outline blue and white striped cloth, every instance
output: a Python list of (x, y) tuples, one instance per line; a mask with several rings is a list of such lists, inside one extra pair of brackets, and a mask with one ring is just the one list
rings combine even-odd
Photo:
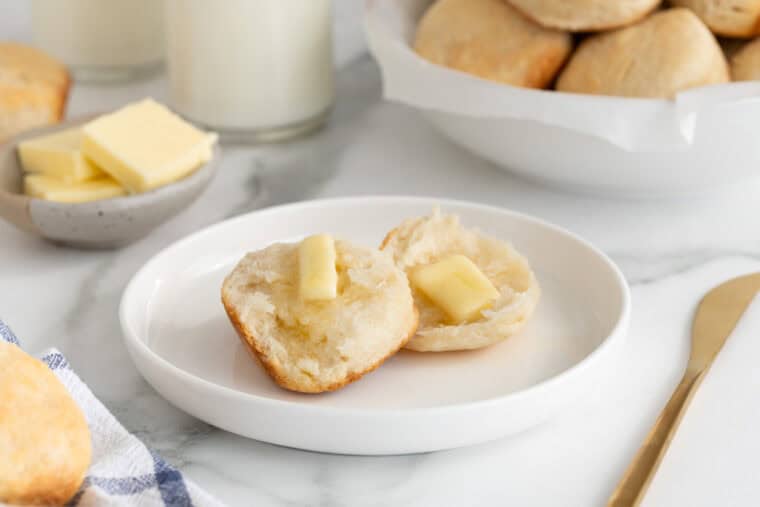
[[(61, 381), (85, 414), (91, 433), (93, 454), (91, 465), (84, 483), (69, 505), (74, 506), (122, 506), (214, 507), (223, 505), (193, 483), (183, 478), (182, 474), (149, 449), (121, 425), (73, 371), (60, 351), (53, 349), (44, 354), (41, 358)], [(0, 319), (0, 340), (21, 346), (10, 329)]]

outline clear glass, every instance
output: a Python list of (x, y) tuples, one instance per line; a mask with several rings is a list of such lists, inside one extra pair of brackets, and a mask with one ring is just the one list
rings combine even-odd
[(330, 0), (215, 0), (211, 9), (207, 0), (166, 0), (167, 57), (171, 104), (177, 112), (194, 122), (217, 131), (224, 142), (260, 142), (279, 141), (303, 134), (319, 127), (326, 119), (334, 99)]
[(125, 81), (149, 75), (161, 69), (164, 56), (164, 0), (31, 0), (32, 29), (36, 45), (71, 68), (75, 79), (85, 82), (112, 82)]

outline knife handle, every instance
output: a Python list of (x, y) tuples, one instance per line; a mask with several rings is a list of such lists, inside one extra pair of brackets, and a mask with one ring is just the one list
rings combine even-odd
[(704, 371), (697, 374), (687, 372), (663, 409), (651, 430), (608, 501), (607, 507), (634, 507), (639, 505), (665, 453), (686, 410), (704, 375)]

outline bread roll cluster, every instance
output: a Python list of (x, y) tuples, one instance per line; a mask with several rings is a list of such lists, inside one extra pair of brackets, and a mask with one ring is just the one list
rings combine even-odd
[[(414, 46), (416, 52), (428, 61), (493, 81), (528, 88), (550, 88), (566, 92), (626, 97), (669, 98), (686, 89), (738, 80), (760, 79), (760, 42), (750, 39), (760, 34), (760, 0), (670, 0), (669, 4), (658, 0), (436, 0), (419, 21)], [(723, 37), (721, 45), (715, 36)]]

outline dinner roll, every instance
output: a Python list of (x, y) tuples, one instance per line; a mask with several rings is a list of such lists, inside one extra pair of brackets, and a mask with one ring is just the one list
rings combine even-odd
[(44, 363), (28, 355), (15, 345), (0, 342), (0, 503), (27, 505), (61, 505), (66, 503), (77, 491), (83, 480), (90, 463), (91, 455), (90, 433), (84, 415), (59, 380)]
[(568, 33), (544, 28), (528, 19), (503, 0), (439, 0), (427, 10), (418, 26), (414, 46), (417, 53), (431, 62), (475, 75), (482, 78), (522, 87), (543, 88), (549, 85), (572, 49), (572, 40)]
[(760, 37), (746, 44), (732, 55), (730, 59), (730, 65), (732, 78), (736, 81), (760, 80)]
[(290, 390), (312, 393), (335, 390), (371, 371), (405, 345), (417, 327), (417, 314), (405, 274), (395, 266), (390, 256), (379, 251), (336, 240), (336, 267), (338, 275), (338, 293), (335, 299), (320, 301), (305, 301), (299, 295), (299, 257), (297, 244), (274, 244), (262, 250), (247, 254), (226, 278), (222, 288), (222, 301), (229, 317), (244, 344), (258, 358), (269, 374), (281, 386)]
[(507, 0), (515, 7), (542, 26), (574, 31), (583, 31), (602, 30), (624, 26), (640, 20), (657, 7), (661, 0)]
[(454, 254), (464, 255), (477, 266), (499, 292), (499, 297), (489, 309), (482, 310), (479, 318), (470, 322), (456, 325), (450, 324), (446, 314), (429, 300), (422, 292), (412, 287), (415, 304), (419, 310), (419, 325), (416, 335), (407, 343), (406, 348), (419, 351), (448, 351), (480, 348), (499, 342), (519, 332), (524, 326), (533, 313), (539, 299), (540, 291), (537, 281), (526, 259), (504, 242), (463, 227), (455, 215), (444, 215), (435, 209), (431, 216), (409, 219), (388, 233), (380, 248), (390, 253), (399, 267), (407, 272), (420, 265), (428, 265)]
[(715, 34), (733, 37), (748, 37), (760, 34), (760, 0), (670, 0), (673, 5), (686, 7), (694, 11)]
[(66, 67), (38, 49), (12, 42), (0, 42), (0, 142), (26, 130), (59, 122), (64, 116), (71, 81)]
[(675, 8), (656, 13), (638, 24), (613, 31), (594, 35), (584, 40), (566, 66), (557, 81), (557, 90), (569, 92), (630, 97), (669, 98), (680, 91), (699, 86), (729, 81), (728, 66), (722, 51), (715, 38), (698, 18), (689, 9)]

